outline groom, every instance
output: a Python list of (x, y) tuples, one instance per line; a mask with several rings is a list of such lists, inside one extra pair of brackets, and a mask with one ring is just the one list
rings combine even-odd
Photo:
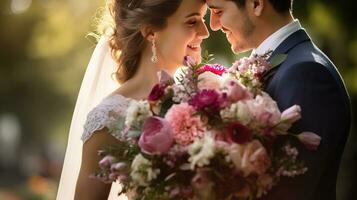
[(262, 199), (273, 200), (336, 200), (336, 180), (341, 157), (350, 128), (350, 107), (348, 94), (342, 79), (333, 63), (314, 44), (306, 32), (301, 26), (298, 20), (294, 19), (291, 12), (292, 0), (206, 0), (211, 12), (210, 25), (212, 30), (221, 30), (225, 33), (233, 51), (237, 53), (253, 49), (256, 54), (263, 54), (269, 50), (273, 51), (272, 56), (280, 54), (286, 54), (288, 58), (272, 73), (275, 74), (266, 81), (266, 91), (277, 101), (281, 111), (295, 104), (300, 105), (302, 109), (302, 117), (290, 131), (297, 134), (304, 131), (311, 131), (321, 136), (322, 140), (317, 151), (309, 151), (299, 145), (300, 156), (306, 163), (309, 170), (304, 175), (293, 178), (284, 178)]

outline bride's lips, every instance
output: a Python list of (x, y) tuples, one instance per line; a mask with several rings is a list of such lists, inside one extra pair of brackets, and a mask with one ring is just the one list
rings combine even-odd
[(193, 51), (197, 52), (201, 51), (201, 49), (200, 44), (191, 44), (187, 45), (188, 48)]

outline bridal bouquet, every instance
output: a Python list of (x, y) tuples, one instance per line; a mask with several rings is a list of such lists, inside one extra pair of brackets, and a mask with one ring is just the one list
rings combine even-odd
[(110, 130), (119, 136), (120, 145), (109, 147), (99, 153), (103, 158), (99, 164), (100, 170), (96, 174), (96, 178), (108, 183), (119, 180), (122, 185), (122, 193), (134, 193), (133, 199), (141, 200), (194, 199), (206, 200), (215, 199), (256, 199), (267, 193), (279, 180), (283, 176), (293, 177), (304, 173), (308, 170), (304, 165), (303, 161), (298, 159), (298, 150), (287, 142), (282, 144), (276, 140), (281, 137), (290, 137), (294, 140), (300, 140), (309, 149), (313, 150), (317, 148), (321, 138), (312, 132), (304, 132), (297, 135), (288, 132), (293, 123), (301, 118), (301, 108), (297, 105), (293, 105), (284, 111), (280, 111), (275, 101), (266, 93), (262, 91), (262, 79), (274, 66), (274, 62), (268, 62), (267, 55), (255, 56), (244, 58), (237, 61), (228, 69), (218, 64), (211, 65), (206, 63), (212, 60), (208, 56), (202, 64), (195, 64), (189, 57), (185, 58), (186, 66), (175, 82), (168, 74), (160, 72), (160, 82), (153, 89), (147, 100), (143, 101), (132, 101), (127, 110), (126, 116), (113, 118), (112, 122), (116, 128)]

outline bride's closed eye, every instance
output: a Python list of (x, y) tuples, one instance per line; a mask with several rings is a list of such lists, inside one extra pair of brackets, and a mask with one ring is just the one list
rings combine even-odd
[(190, 20), (189, 20), (186, 22), (189, 27), (192, 27), (196, 25), (197, 24), (197, 20), (196, 19), (192, 19)]
[(189, 27), (193, 27), (198, 24), (199, 21), (203, 21), (201, 22), (205, 23), (205, 19), (203, 18), (201, 19), (193, 19), (189, 20), (186, 22)]

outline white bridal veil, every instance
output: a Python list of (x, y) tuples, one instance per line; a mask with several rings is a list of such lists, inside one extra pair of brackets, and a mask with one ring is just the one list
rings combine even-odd
[[(112, 58), (109, 48), (107, 37), (102, 36), (97, 45), (93, 53), (84, 76), (79, 93), (76, 104), (70, 128), (67, 147), (59, 186), (56, 200), (73, 200), (74, 198), (75, 188), (81, 164), (82, 148), (83, 144), (80, 138), (83, 132), (83, 128), (88, 112), (95, 106), (105, 97), (118, 87), (118, 83), (111, 78), (116, 67), (116, 63)], [(124, 200), (126, 197), (119, 198), (117, 195), (120, 185), (116, 182), (112, 187), (111, 193), (109, 199)]]

